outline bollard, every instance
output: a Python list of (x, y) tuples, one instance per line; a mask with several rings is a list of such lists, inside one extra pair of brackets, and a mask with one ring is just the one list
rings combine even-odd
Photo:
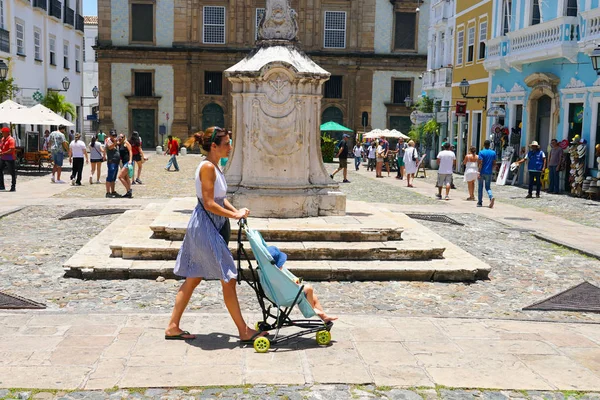
[(183, 146), (182, 146), (180, 150), (180, 155), (183, 156), (187, 155), (187, 148)]
[(163, 151), (162, 146), (157, 146), (156, 149), (156, 154), (158, 155), (162, 155), (163, 153)]

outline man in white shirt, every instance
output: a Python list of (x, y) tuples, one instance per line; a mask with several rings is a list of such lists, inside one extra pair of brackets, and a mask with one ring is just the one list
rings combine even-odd
[(84, 157), (86, 164), (89, 163), (87, 151), (85, 143), (81, 139), (81, 134), (77, 132), (74, 136), (74, 140), (70, 143), (69, 150), (69, 163), (72, 163), (71, 184), (74, 185), (81, 186), (81, 182), (82, 174), (84, 163)]
[(450, 150), (451, 146), (449, 142), (445, 142), (443, 146), (443, 150), (437, 155), (437, 161), (439, 166), (437, 183), (438, 191), (437, 197), (441, 199), (442, 195), (442, 188), (445, 187), (446, 191), (445, 200), (449, 200), (449, 193), (451, 188), (452, 180), (452, 175), (456, 162), (456, 157), (454, 153)]
[(354, 158), (356, 171), (360, 170), (359, 169), (360, 164), (362, 160), (363, 152), (362, 146), (360, 143), (356, 143), (353, 149)]

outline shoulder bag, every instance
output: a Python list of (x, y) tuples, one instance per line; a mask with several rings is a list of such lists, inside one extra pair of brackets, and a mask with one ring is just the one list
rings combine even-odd
[(198, 197), (198, 202), (212, 223), (215, 228), (219, 233), (220, 235), (224, 240), (227, 245), (229, 244), (229, 240), (231, 235), (231, 228), (229, 218), (226, 218), (224, 224), (220, 230), (217, 227), (215, 223), (210, 215), (204, 207), (202, 203)]

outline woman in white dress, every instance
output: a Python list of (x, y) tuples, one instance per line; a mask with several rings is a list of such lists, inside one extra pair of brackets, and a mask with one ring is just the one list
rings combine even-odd
[(478, 157), (476, 153), (476, 146), (471, 146), (469, 150), (469, 154), (465, 156), (463, 163), (465, 166), (464, 180), (468, 185), (469, 197), (465, 200), (470, 201), (475, 201), (474, 190), (475, 186), (475, 182), (478, 176)]
[(407, 187), (413, 188), (412, 182), (414, 181), (414, 177), (417, 170), (417, 161), (419, 157), (418, 153), (415, 147), (415, 142), (412, 140), (410, 140), (406, 149), (404, 155), (405, 172), (407, 180)]

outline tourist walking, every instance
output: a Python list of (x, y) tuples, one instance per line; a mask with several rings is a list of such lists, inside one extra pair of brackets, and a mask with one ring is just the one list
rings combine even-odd
[(332, 180), (335, 174), (342, 170), (343, 170), (343, 183), (351, 183), (347, 178), (347, 161), (349, 150), (347, 141), (350, 136), (348, 134), (344, 134), (342, 139), (339, 144), (339, 150), (337, 154), (339, 161), (339, 167), (329, 176)]
[(479, 170), (478, 181), (478, 198), (477, 207), (483, 207), (483, 189), (484, 185), (490, 201), (489, 208), (493, 208), (495, 201), (491, 188), (491, 181), (496, 162), (496, 155), (495, 151), (490, 149), (491, 144), (490, 140), (484, 140), (484, 149), (478, 153), (478, 166)]
[(105, 143), (106, 138), (106, 134), (102, 131), (100, 131), (97, 135), (97, 140), (100, 144), (104, 145)]
[(470, 201), (475, 201), (474, 191), (475, 189), (475, 183), (477, 180), (479, 173), (477, 150), (475, 146), (471, 146), (469, 149), (469, 153), (464, 157), (463, 164), (465, 165), (464, 180), (468, 186), (469, 197), (465, 200)]
[(97, 135), (92, 137), (89, 147), (90, 149), (90, 157), (91, 171), (89, 179), (89, 183), (93, 185), (93, 178), (96, 174), (96, 182), (97, 184), (101, 183), (100, 180), (102, 161), (106, 160), (106, 156), (104, 148), (98, 139)]
[(118, 143), (119, 155), (121, 162), (121, 168), (118, 175), (119, 180), (125, 188), (126, 192), (122, 197), (125, 198), (132, 198), (131, 180), (133, 177), (133, 175), (132, 147), (124, 134), (120, 134), (118, 138)]
[(559, 194), (560, 190), (559, 167), (561, 165), (563, 156), (563, 150), (558, 144), (557, 139), (551, 139), (551, 149), (549, 153), (548, 161), (549, 177), (549, 186), (548, 193)]
[(10, 128), (4, 126), (1, 130), (2, 136), (0, 139), (0, 190), (2, 191), (6, 190), (4, 180), (4, 170), (6, 167), (11, 177), (11, 185), (10, 192), (16, 192), (16, 144), (15, 140), (11, 135)]
[(240, 219), (247, 218), (250, 212), (245, 208), (238, 210), (226, 199), (227, 187), (225, 177), (218, 164), (221, 158), (229, 157), (232, 147), (230, 143), (231, 132), (217, 127), (212, 127), (203, 132), (197, 133), (186, 142), (186, 146), (193, 146), (196, 142), (206, 154), (206, 159), (200, 163), (195, 173), (195, 184), (198, 203), (190, 219), (185, 236), (177, 257), (174, 271), (176, 275), (186, 278), (176, 296), (172, 315), (165, 332), (165, 340), (183, 340), (194, 339), (195, 336), (180, 328), (181, 318), (194, 290), (203, 279), (221, 279), (224, 302), (238, 330), (239, 339), (245, 343), (262, 334), (246, 325), (241, 312), (236, 291), (237, 269), (228, 245), (229, 235), (229, 218)]
[(122, 196), (115, 191), (115, 185), (118, 173), (120, 161), (117, 133), (115, 130), (111, 130), (108, 137), (105, 140), (105, 151), (107, 163), (107, 175), (105, 184), (106, 188), (106, 198), (118, 198)]
[(372, 170), (370, 171), (374, 171), (376, 166), (376, 142), (374, 139), (368, 149), (368, 158), (367, 171)]
[(51, 182), (61, 184), (66, 182), (61, 180), (61, 176), (64, 159), (65, 154), (68, 153), (69, 144), (66, 141), (65, 135), (66, 127), (63, 125), (59, 125), (58, 130), (51, 133), (49, 139), (50, 147), (53, 163), (53, 168), (52, 173)]
[(537, 141), (533, 141), (530, 145), (530, 150), (523, 159), (516, 162), (519, 165), (528, 160), (528, 170), (529, 174), (528, 191), (526, 198), (532, 198), (533, 189), (533, 185), (536, 184), (536, 198), (540, 198), (541, 184), (541, 174), (546, 168), (546, 162), (547, 162), (545, 153), (541, 150)]
[(75, 138), (75, 134), (74, 130), (70, 130), (69, 134), (68, 135), (69, 139), (69, 143), (71, 143)]
[(441, 199), (442, 195), (442, 190), (445, 186), (445, 200), (450, 200), (449, 195), (451, 186), (453, 170), (456, 164), (456, 157), (453, 151), (450, 150), (451, 146), (449, 142), (445, 142), (443, 149), (437, 156), (438, 167), (438, 175), (437, 182), (438, 192), (437, 197)]
[(172, 165), (177, 173), (179, 170), (179, 168), (177, 160), (177, 156), (179, 152), (179, 145), (177, 141), (173, 139), (172, 135), (168, 135), (167, 150), (166, 148), (165, 154), (169, 154), (170, 158), (165, 168), (169, 172)]
[(410, 140), (406, 149), (403, 157), (405, 166), (405, 170), (407, 181), (407, 187), (414, 188), (412, 182), (414, 182), (415, 173), (417, 172), (417, 163), (419, 155), (415, 147), (415, 142), (412, 140)]
[(382, 174), (382, 170), (383, 166), (385, 149), (384, 148), (383, 141), (379, 139), (376, 154), (376, 177), (379, 178), (383, 178)]
[[(386, 168), (387, 173), (389, 178), (390, 176), (390, 167), (389, 152), (389, 142), (384, 138), (382, 138), (383, 142), (382, 144), (383, 150), (383, 162)], [(380, 171), (380, 175), (381, 173), (383, 171)]]
[(355, 170), (358, 171), (362, 160), (363, 152), (363, 151), (362, 147), (360, 143), (356, 143), (353, 149), (354, 161), (355, 166)]
[(402, 180), (405, 175), (405, 173), (404, 154), (408, 144), (404, 143), (404, 138), (399, 138), (396, 147), (396, 157), (398, 168), (396, 179), (398, 179)]
[(45, 130), (44, 135), (42, 139), (43, 141), (42, 146), (42, 150), (45, 151), (50, 151), (50, 147), (49, 143), (50, 137), (50, 132), (49, 130)]
[(132, 163), (134, 170), (134, 174), (136, 174), (136, 165), (137, 167), (137, 175), (134, 181), (132, 176), (132, 184), (143, 184), (140, 178), (142, 170), (142, 165), (147, 159), (144, 154), (142, 147), (142, 140), (139, 135), (138, 131), (133, 131), (129, 141), (132, 148)]
[(70, 178), (71, 182), (71, 185), (81, 186), (82, 173), (84, 165), (84, 157), (85, 159), (85, 164), (89, 163), (87, 151), (85, 143), (81, 139), (81, 134), (77, 132), (74, 136), (74, 140), (70, 143), (69, 150), (69, 162), (72, 166), (72, 170)]

